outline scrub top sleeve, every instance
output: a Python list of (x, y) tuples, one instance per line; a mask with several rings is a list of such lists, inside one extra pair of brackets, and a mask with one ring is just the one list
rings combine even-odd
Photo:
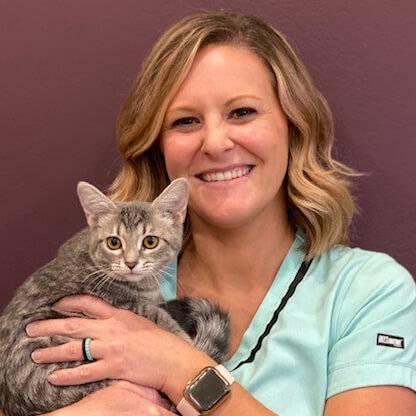
[(385, 385), (400, 385), (416, 390), (416, 284), (409, 272), (387, 255), (379, 253), (372, 253), (359, 270), (352, 275), (347, 272), (344, 279), (348, 279), (334, 309), (332, 325), (332, 339), (328, 356), (328, 375), (327, 398), (346, 390), (368, 386)]

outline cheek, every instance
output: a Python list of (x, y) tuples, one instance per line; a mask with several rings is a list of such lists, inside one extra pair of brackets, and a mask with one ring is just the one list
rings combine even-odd
[(259, 124), (250, 126), (241, 131), (239, 135), (239, 144), (252, 154), (264, 162), (271, 160), (276, 161), (277, 157), (281, 161), (286, 161), (288, 152), (287, 132), (282, 130), (277, 130), (276, 127), (271, 127), (270, 124), (262, 123), (257, 123)]
[(166, 168), (170, 179), (172, 180), (181, 176), (186, 176), (188, 167), (190, 166), (195, 155), (198, 151), (198, 141), (191, 134), (185, 135), (175, 134), (167, 135), (161, 139), (161, 149), (164, 156)]

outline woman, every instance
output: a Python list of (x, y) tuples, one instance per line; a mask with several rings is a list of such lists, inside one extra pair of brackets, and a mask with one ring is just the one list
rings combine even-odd
[(225, 364), (228, 370), (202, 370), (218, 364), (183, 341), (130, 312), (118, 310), (100, 300), (81, 295), (62, 299), (56, 306), (64, 310), (81, 311), (95, 319), (75, 319), (44, 321), (26, 328), (29, 335), (65, 334), (77, 339), (65, 345), (36, 351), (32, 359), (39, 363), (83, 359), (81, 339), (92, 337), (91, 353), (97, 362), (54, 373), (48, 381), (58, 385), (78, 384), (108, 378), (121, 381), (51, 415), (172, 415), (154, 389), (166, 394), (185, 416), (198, 414), (194, 407), (208, 408), (217, 402), (214, 415), (408, 415), (416, 414), (416, 330), (416, 292), (413, 278), (387, 255), (344, 247), (354, 208), (346, 177), (358, 174), (331, 158), (333, 130), (329, 108), (284, 37), (256, 18), (220, 12), (189, 16), (172, 27), (156, 44), (134, 84), (119, 119), (118, 133), (124, 165), (113, 185), (115, 199), (153, 199), (173, 178), (186, 177), (190, 187), (186, 244), (177, 265), (161, 289), (166, 299), (185, 295), (206, 297), (229, 311), (232, 327), (231, 348)]

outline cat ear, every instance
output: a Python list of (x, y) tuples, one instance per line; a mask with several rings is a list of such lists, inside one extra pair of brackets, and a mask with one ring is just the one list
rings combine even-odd
[(189, 190), (187, 182), (185, 178), (179, 178), (172, 181), (166, 189), (153, 201), (152, 206), (162, 211), (168, 212), (181, 222), (184, 222), (186, 216), (186, 212), (189, 194)]
[(96, 225), (98, 218), (99, 217), (108, 213), (116, 209), (115, 203), (95, 187), (87, 182), (79, 182), (77, 186), (77, 191), (79, 199), (85, 213), (88, 225), (92, 226)]

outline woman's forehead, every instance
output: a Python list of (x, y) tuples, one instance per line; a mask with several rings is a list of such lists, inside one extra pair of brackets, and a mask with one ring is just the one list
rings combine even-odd
[(188, 101), (204, 99), (209, 95), (220, 94), (230, 100), (235, 96), (241, 96), (248, 95), (257, 96), (271, 91), (270, 73), (260, 58), (252, 51), (244, 47), (239, 47), (221, 44), (219, 45), (210, 45), (198, 52), (188, 74), (176, 93), (169, 105), (170, 110), (177, 107), (186, 107)]

